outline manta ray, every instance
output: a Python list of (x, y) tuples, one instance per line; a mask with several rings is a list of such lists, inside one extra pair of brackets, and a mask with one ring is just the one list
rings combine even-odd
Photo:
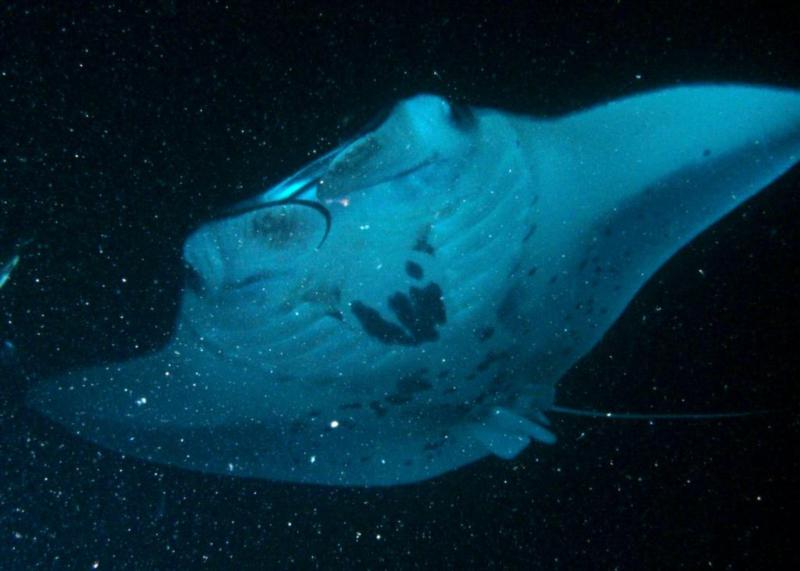
[(491, 455), (512, 459), (531, 443), (552, 444), (557, 439), (546, 415), (559, 410), (555, 395), (559, 379), (602, 338), (649, 277), (686, 243), (790, 169), (800, 159), (800, 92), (759, 86), (693, 85), (635, 95), (550, 119), (451, 104), (436, 95), (420, 95), (398, 102), (380, 124), (327, 153), (271, 189), (205, 223), (188, 236), (183, 251), (188, 273), (173, 338), (161, 351), (125, 362), (99, 365), (40, 382), (29, 394), (30, 405), (87, 440), (138, 458), (204, 472), (325, 485), (383, 486), (422, 481)]

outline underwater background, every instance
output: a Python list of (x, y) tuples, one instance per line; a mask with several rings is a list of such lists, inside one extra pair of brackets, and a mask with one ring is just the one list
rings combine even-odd
[(494, 568), (557, 569), (796, 568), (798, 533), (784, 523), (798, 512), (800, 318), (800, 171), (797, 167), (689, 245), (656, 274), (601, 343), (558, 385), (558, 404), (591, 409), (655, 413), (772, 410), (769, 414), (719, 420), (631, 421), (551, 416), (560, 441), (551, 448), (534, 443), (512, 462), (491, 458), (420, 484), (382, 489), (327, 488), (206, 475), (129, 459), (83, 441), (24, 407), (24, 393), (39, 379), (82, 366), (128, 358), (160, 347), (169, 339), (184, 277), (180, 246), (190, 231), (225, 207), (261, 191), (353, 134), (386, 106), (413, 93), (432, 92), (459, 102), (547, 117), (641, 91), (696, 82), (740, 82), (800, 88), (800, 20), (790, 3), (765, 7), (758, 2), (648, 5), (639, 2), (465, 3), (451, 9), (395, 8), (369, 3), (189, 3), (164, 1), (138, 7), (123, 4), (10, 2), (0, 6), (0, 252), (4, 261), (20, 241), (31, 240), (0, 297), (0, 569), (354, 569)]

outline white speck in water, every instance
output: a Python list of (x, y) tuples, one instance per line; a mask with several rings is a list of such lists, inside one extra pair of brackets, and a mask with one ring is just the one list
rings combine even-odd
[(338, 420), (332, 420), (330, 423), (330, 427), (335, 429), (336, 428), (340, 425), (339, 424)]

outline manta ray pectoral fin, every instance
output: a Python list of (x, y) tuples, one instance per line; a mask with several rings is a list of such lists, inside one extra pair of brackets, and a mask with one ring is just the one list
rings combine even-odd
[[(534, 300), (529, 313), (538, 315), (539, 322), (568, 323), (572, 341), (566, 339), (559, 348), (572, 356), (587, 352), (627, 306), (636, 293), (664, 262), (700, 233), (789, 170), (800, 157), (800, 93), (792, 90), (741, 86), (695, 86), (664, 90), (619, 100), (554, 120), (530, 122), (529, 153), (539, 162), (538, 209), (541, 214), (535, 239), (527, 242), (529, 263), (550, 275), (547, 307)], [(555, 378), (575, 361), (571, 357), (556, 367)]]
[(679, 247), (786, 171), (800, 159), (800, 95), (797, 91), (769, 88), (734, 86), (694, 86), (666, 90), (619, 100), (554, 121), (545, 128), (544, 184), (557, 196), (565, 218), (575, 224), (600, 225), (619, 224), (617, 230), (626, 231), (629, 243), (634, 240), (659, 259), (659, 264)]
[(504, 459), (510, 459), (516, 456), (533, 440), (546, 444), (553, 444), (557, 441), (555, 435), (540, 424), (529, 420), (505, 408), (497, 407), (492, 410), (483, 421), (469, 425), (469, 433), (493, 454)]
[(665, 180), (688, 171), (702, 175), (724, 194), (716, 196), (708, 189), (695, 187), (696, 192), (716, 199), (722, 205), (734, 204), (755, 193), (800, 159), (800, 93), (793, 90), (746, 86), (699, 85), (664, 90), (613, 101), (588, 110), (568, 115), (547, 124), (543, 145), (545, 154), (553, 159), (551, 173), (573, 183), (560, 188), (562, 198), (576, 198), (595, 209), (614, 206)]

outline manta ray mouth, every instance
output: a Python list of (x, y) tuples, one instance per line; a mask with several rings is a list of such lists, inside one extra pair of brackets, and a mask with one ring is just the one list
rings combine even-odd
[(226, 211), (219, 216), (213, 219), (213, 222), (222, 221), (265, 209), (294, 205), (298, 206), (302, 206), (313, 209), (322, 215), (325, 221), (325, 230), (322, 238), (315, 249), (320, 249), (327, 239), (332, 226), (332, 218), (330, 212), (322, 203), (312, 200), (296, 198), (297, 195), (305, 191), (305, 186), (291, 196), (284, 199), (253, 204), (247, 204), (240, 207)]

